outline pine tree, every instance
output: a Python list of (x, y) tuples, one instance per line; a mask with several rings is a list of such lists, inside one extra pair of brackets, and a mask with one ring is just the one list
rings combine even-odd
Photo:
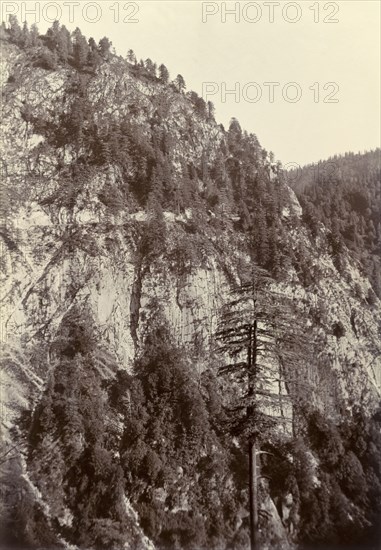
[(38, 45), (38, 42), (39, 34), (37, 25), (35, 23), (31, 25), (30, 32), (30, 36), (31, 46), (34, 47)]
[(154, 76), (156, 76), (156, 67), (155, 65), (150, 58), (147, 58), (145, 62), (145, 68), (149, 75)]
[(9, 30), (10, 40), (15, 43), (18, 44), (22, 41), (22, 30), (19, 24), (17, 17), (14, 15), (10, 15), (9, 18)]
[(243, 435), (248, 443), (250, 472), (249, 476), (251, 549), (258, 549), (258, 470), (257, 455), (260, 454), (260, 444), (270, 438), (271, 428), (287, 420), (287, 412), (291, 414), (291, 402), (285, 390), (287, 385), (291, 386), (296, 372), (288, 381), (289, 373), (295, 371), (303, 344), (302, 331), (288, 299), (273, 290), (273, 282), (264, 270), (254, 267), (250, 281), (232, 289), (232, 299), (222, 309), (221, 316), (216, 336), (220, 352), (224, 358), (229, 357), (231, 361), (220, 368), (220, 374), (228, 378), (230, 383), (236, 383), (241, 389), (237, 403), (233, 404), (230, 412), (232, 434)]
[(30, 33), (27, 22), (25, 21), (24, 21), (21, 38), (22, 43), (22, 47), (27, 48), (29, 48), (31, 45), (31, 40)]
[(136, 56), (133, 50), (131, 49), (129, 49), (127, 53), (127, 61), (130, 63), (134, 65), (136, 65), (137, 61)]
[(67, 28), (63, 25), (61, 27), (57, 36), (57, 47), (58, 55), (61, 61), (66, 64), (73, 53), (73, 47), (70, 33)]
[(6, 39), (8, 37), (8, 33), (6, 25), (4, 21), (3, 20), (0, 26), (0, 38), (2, 39)]
[(99, 45), (99, 52), (102, 57), (106, 60), (108, 60), (110, 56), (110, 51), (112, 44), (108, 38), (106, 37), (105, 37), (100, 40)]
[(253, 231), (254, 231), (255, 253), (255, 257), (257, 258), (257, 262), (263, 267), (265, 267), (269, 260), (269, 249), (268, 230), (265, 211), (261, 205), (259, 205), (259, 209), (255, 216), (255, 221)]
[(97, 45), (94, 39), (94, 38), (91, 37), (88, 41), (89, 48), (88, 61), (90, 66), (96, 67), (100, 64), (101, 60), (101, 59)]
[(303, 206), (303, 220), (307, 225), (311, 231), (312, 234), (315, 239), (318, 233), (318, 221), (315, 210), (313, 206), (310, 202), (305, 202)]
[(52, 51), (56, 51), (57, 50), (57, 46), (58, 38), (60, 31), (60, 27), (59, 20), (58, 22), (57, 20), (53, 22), (52, 26), (48, 29), (44, 38), (45, 43), (48, 48)]
[(74, 64), (78, 70), (84, 68), (87, 64), (89, 51), (89, 47), (87, 42), (85, 38), (82, 34), (79, 28), (76, 28), (73, 34), (73, 50)]
[(179, 93), (182, 93), (186, 88), (186, 86), (184, 78), (179, 73), (176, 78), (174, 82), (176, 88)]
[(274, 223), (269, 230), (269, 257), (268, 262), (266, 267), (275, 279), (278, 279), (281, 271), (280, 266), (281, 268), (280, 259), (280, 255), (278, 243), (278, 238), (277, 229)]
[(162, 63), (159, 67), (159, 78), (161, 82), (161, 83), (166, 84), (169, 82), (169, 72), (165, 65), (163, 64)]
[(196, 111), (200, 116), (205, 117), (207, 116), (207, 107), (205, 102), (203, 98), (201, 97), (197, 97), (195, 108)]
[(233, 142), (240, 142), (242, 137), (242, 130), (239, 121), (235, 118), (233, 117), (230, 122), (228, 133), (229, 135), (229, 141)]
[(215, 119), (215, 107), (213, 103), (209, 100), (207, 103), (207, 107), (208, 119), (214, 121)]

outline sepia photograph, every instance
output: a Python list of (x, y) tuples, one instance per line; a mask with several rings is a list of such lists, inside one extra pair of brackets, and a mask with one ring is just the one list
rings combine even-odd
[(0, 290), (0, 550), (380, 550), (381, 543), (381, 3), (377, 0), (217, 1), (179, 0), (3, 0), (0, 6)]

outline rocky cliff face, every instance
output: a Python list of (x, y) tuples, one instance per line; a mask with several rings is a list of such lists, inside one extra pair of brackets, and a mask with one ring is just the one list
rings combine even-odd
[[(133, 161), (126, 173), (114, 160), (82, 170), (89, 151), (84, 135), (95, 130), (84, 114), (81, 138), (75, 143), (56, 134), (69, 116), (80, 116), (74, 105), (84, 96), (93, 113), (92, 123), (100, 134), (127, 117), (142, 139), (152, 140), (155, 116), (162, 135), (171, 137), (171, 181), (182, 179), (182, 165), (198, 164), (203, 154), (212, 162), (227, 139), (224, 130), (211, 119), (196, 115), (190, 99), (166, 85), (136, 75), (130, 65), (117, 56), (99, 66), (93, 75), (81, 74), (67, 66), (48, 71), (32, 65), (29, 57), (15, 45), (4, 41), (1, 71), (3, 100), (2, 125), (3, 201), (6, 213), (2, 226), (2, 335), (3, 339), (2, 426), (6, 452), (16, 442), (20, 453), (25, 452), (19, 414), (37, 409), (56, 366), (55, 344), (65, 316), (79, 306), (90, 311), (101, 344), (113, 361), (104, 360), (98, 373), (101, 380), (113, 380), (118, 369), (131, 373), (158, 307), (162, 311), (177, 343), (183, 345), (198, 377), (210, 367), (215, 345), (213, 339), (221, 306), (228, 300), (230, 283), (238, 282), (251, 260), (245, 239), (237, 228), (238, 213), (222, 209), (219, 215), (207, 210), (201, 221), (196, 206), (179, 209), (168, 208), (160, 216), (139, 204), (131, 191), (125, 189), (125, 182), (135, 178)], [(303, 253), (314, 281), (306, 287), (295, 264), (290, 261), (276, 285), (296, 303), (314, 350), (303, 370), (313, 387), (311, 400), (334, 419), (361, 403), (371, 411), (380, 393), (380, 300), (371, 306), (365, 301), (370, 284), (360, 273), (359, 267), (346, 253), (341, 273), (336, 269), (322, 227), (320, 240), (312, 240), (301, 220), (301, 208), (293, 192), (282, 184), (284, 206), (280, 221), (288, 248), (297, 255)], [(19, 466), (52, 530), (61, 535), (57, 543), (70, 546), (70, 507), (56, 505), (54, 494), (30, 478), (24, 458)], [(125, 548), (152, 547), (125, 493), (125, 512), (130, 522), (130, 535), (124, 538)], [(283, 521), (268, 494), (264, 498), (264, 509), (272, 520), (273, 538), (286, 546), (292, 538), (286, 527), (288, 515), (284, 510)], [(271, 171), (270, 162), (259, 150), (256, 170)], [(123, 209), (111, 204), (122, 192), (126, 201)], [(200, 176), (194, 180), (200, 191), (206, 187)], [(152, 247), (150, 241), (152, 235), (157, 236)]]

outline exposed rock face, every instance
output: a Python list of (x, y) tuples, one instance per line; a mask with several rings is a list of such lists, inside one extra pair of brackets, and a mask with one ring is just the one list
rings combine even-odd
[[(21, 411), (35, 407), (39, 402), (50, 372), (55, 338), (64, 316), (77, 304), (88, 305), (102, 341), (120, 369), (131, 372), (145, 334), (149, 331), (152, 312), (160, 305), (178, 342), (184, 344), (197, 370), (205, 370), (213, 350), (213, 337), (221, 305), (228, 300), (230, 282), (238, 281), (242, 267), (248, 264), (247, 252), (228, 215), (225, 227), (218, 231), (208, 229), (207, 238), (196, 242), (197, 252), (192, 260), (183, 260), (180, 254), (194, 237), (189, 236), (193, 212), (178, 214), (164, 211), (165, 245), (159, 254), (148, 257), (141, 253), (142, 232), (149, 221), (146, 212), (133, 208), (129, 211), (110, 212), (98, 197), (105, 185), (117, 187), (122, 176), (117, 166), (98, 167), (85, 179), (73, 206), (57, 200), (62, 184), (57, 166), (70, 162), (82, 153), (71, 146), (55, 147), (22, 115), (26, 104), (36, 118), (55, 125), (74, 100), (66, 93), (73, 72), (63, 68), (51, 72), (29, 66), (17, 47), (5, 43), (1, 72), (4, 95), (2, 119), (3, 171), (8, 214), (2, 225), (2, 333), (4, 348), (1, 401), (4, 438), (10, 442), (9, 431), (15, 424)], [(289, 231), (288, 237), (296, 251), (302, 244), (315, 271), (316, 285), (305, 289), (291, 265), (279, 288), (298, 303), (305, 318), (306, 331), (316, 343), (315, 363), (306, 366), (306, 373), (316, 388), (310, 399), (333, 416), (340, 414), (334, 404), (339, 401), (348, 408), (365, 399), (371, 403), (380, 393), (379, 321), (381, 310), (379, 299), (371, 309), (364, 300), (370, 285), (360, 274), (358, 268), (348, 255), (345, 280), (338, 272), (323, 242), (312, 244), (303, 225)], [(189, 103), (181, 95), (175, 102), (164, 86), (142, 81), (126, 71), (124, 62), (117, 58), (103, 65), (88, 86), (88, 100), (93, 105), (99, 127), (128, 114), (144, 133), (150, 132), (149, 120), (155, 115), (151, 98), (161, 94), (164, 112), (162, 124), (174, 139), (173, 166), (180, 173), (180, 165), (200, 158), (206, 150), (212, 159), (223, 138), (222, 129), (213, 122), (195, 118)], [(276, 540), (283, 539), (283, 548), (287, 548), (287, 502), (283, 503), (283, 525), (269, 496), (264, 507), (272, 517)], [(294, 193), (290, 189), (283, 214), (286, 231), (289, 217), (301, 217), (301, 208)], [(143, 547), (154, 547), (144, 536), (131, 506), (126, 499), (126, 508)], [(70, 523), (70, 511), (46, 513)], [(39, 493), (37, 498), (49, 508), (49, 498)], [(112, 378), (116, 372), (104, 370), (103, 376)], [(9, 75), (16, 75), (16, 84), (8, 83)], [(137, 115), (131, 113), (132, 104), (139, 106)], [(340, 321), (342, 330), (334, 330)]]

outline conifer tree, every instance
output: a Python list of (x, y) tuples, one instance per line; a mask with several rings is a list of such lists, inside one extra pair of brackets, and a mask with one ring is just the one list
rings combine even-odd
[(17, 44), (19, 44), (22, 39), (22, 30), (19, 24), (17, 17), (14, 15), (10, 15), (9, 18), (9, 33), (11, 41)]
[(27, 22), (25, 20), (23, 26), (22, 30), (22, 34), (21, 36), (22, 46), (25, 48), (27, 48), (31, 46), (31, 40), (30, 33)]
[(99, 52), (102, 57), (106, 60), (108, 60), (110, 56), (110, 51), (112, 44), (108, 38), (106, 37), (105, 37), (100, 40), (99, 45)]
[(73, 34), (73, 40), (74, 44), (73, 47), (74, 63), (77, 68), (81, 69), (86, 66), (88, 60), (89, 48), (88, 44), (85, 38), (82, 34), (79, 28), (76, 28)]
[(167, 84), (169, 80), (169, 72), (165, 65), (163, 64), (162, 63), (159, 67), (159, 76), (160, 80), (163, 84)]
[(145, 62), (145, 67), (149, 75), (150, 74), (152, 76), (156, 76), (156, 66), (152, 61), (150, 58), (147, 58)]
[(55, 51), (57, 50), (57, 46), (58, 38), (60, 31), (60, 26), (59, 21), (55, 20), (52, 25), (47, 31), (45, 36), (44, 39), (46, 45), (51, 51)]
[(243, 436), (248, 441), (249, 467), (249, 493), (250, 515), (251, 549), (258, 549), (258, 466), (257, 457), (260, 453), (260, 444), (270, 437), (271, 428), (288, 421), (292, 413), (291, 401), (287, 395), (286, 386), (291, 386), (296, 373), (292, 374), (292, 369), (296, 370), (305, 342), (301, 335), (302, 331), (289, 299), (273, 290), (273, 281), (265, 271), (255, 266), (249, 281), (233, 288), (231, 301), (223, 307), (216, 335), (220, 353), (230, 360), (220, 368), (220, 374), (228, 378), (230, 383), (236, 383), (240, 388), (238, 402), (231, 405), (231, 429), (233, 434)]
[(257, 261), (263, 268), (267, 265), (269, 258), (269, 249), (268, 230), (265, 212), (261, 204), (255, 218), (255, 222), (253, 230), (254, 231), (255, 251)]
[(196, 101), (195, 108), (196, 111), (200, 116), (205, 117), (207, 116), (207, 107), (205, 102), (203, 98), (202, 97), (198, 97)]
[(39, 34), (37, 25), (35, 23), (31, 25), (30, 32), (30, 43), (32, 47), (33, 47), (37, 46)]
[(213, 121), (215, 118), (215, 107), (213, 103), (209, 100), (207, 103), (207, 107), (208, 119)]
[(70, 33), (66, 27), (62, 25), (57, 36), (57, 48), (59, 57), (62, 62), (66, 64), (73, 53), (73, 47)]
[(101, 57), (99, 51), (99, 49), (94, 39), (91, 37), (88, 41), (89, 50), (88, 57), (88, 64), (95, 68), (99, 65), (101, 61)]
[(4, 21), (3, 20), (0, 26), (0, 35), (1, 39), (6, 39), (8, 37), (8, 33), (6, 25)]
[(185, 90), (186, 86), (184, 78), (179, 74), (174, 81), (175, 86), (178, 92), (182, 93)]
[(134, 65), (136, 65), (137, 61), (136, 56), (133, 50), (131, 49), (129, 49), (127, 53), (127, 61), (130, 63)]

